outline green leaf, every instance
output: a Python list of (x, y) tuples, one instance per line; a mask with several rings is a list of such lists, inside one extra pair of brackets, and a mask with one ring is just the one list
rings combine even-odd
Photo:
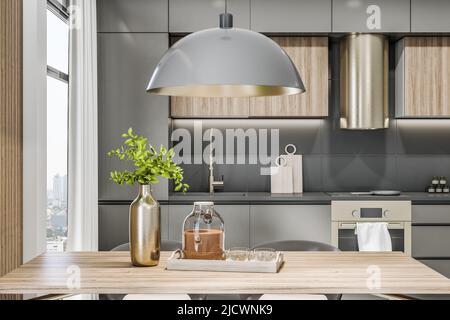
[(114, 171), (110, 173), (111, 180), (120, 185), (127, 184), (132, 185), (136, 183), (145, 184), (155, 184), (159, 183), (159, 178), (163, 178), (173, 180), (178, 191), (186, 192), (189, 187), (187, 184), (183, 184), (183, 171), (173, 160), (175, 153), (173, 149), (169, 150), (162, 145), (159, 148), (159, 152), (150, 144), (148, 144), (148, 139), (143, 136), (135, 135), (131, 127), (127, 133), (121, 134), (124, 141), (122, 146), (106, 154), (110, 157), (116, 157), (122, 161), (130, 161), (134, 166), (134, 171), (125, 170), (120, 172)]

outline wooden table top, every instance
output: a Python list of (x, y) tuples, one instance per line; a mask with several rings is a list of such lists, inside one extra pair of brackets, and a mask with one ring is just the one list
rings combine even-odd
[[(162, 293), (216, 294), (262, 293), (351, 294), (450, 294), (450, 280), (403, 253), (319, 252), (285, 252), (285, 265), (278, 274), (227, 273), (219, 272), (177, 271), (165, 270), (166, 261), (169, 256), (168, 252), (162, 252), (160, 266), (152, 268), (136, 268), (131, 266), (129, 254), (125, 252), (104, 252), (100, 253), (74, 253), (44, 254), (5, 276), (0, 279), (0, 294), (23, 294), (32, 293), (44, 295), (54, 294), (107, 293), (115, 294)], [(79, 288), (76, 279), (77, 265), (81, 273)], [(373, 273), (380, 272), (379, 278)]]

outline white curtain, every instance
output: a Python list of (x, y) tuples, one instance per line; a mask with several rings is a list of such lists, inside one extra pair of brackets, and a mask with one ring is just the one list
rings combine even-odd
[(68, 234), (67, 251), (98, 251), (98, 158), (97, 99), (97, 42), (96, 1), (88, 0), (70, 0), (70, 7), (71, 18), (70, 25), (70, 39), (69, 100), (69, 146), (68, 181)]

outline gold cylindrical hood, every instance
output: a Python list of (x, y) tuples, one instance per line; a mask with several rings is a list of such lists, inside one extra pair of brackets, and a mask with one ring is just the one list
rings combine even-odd
[(385, 36), (377, 34), (351, 34), (342, 39), (340, 48), (341, 60), (341, 116), (341, 128), (345, 129), (358, 130), (385, 129), (389, 127), (388, 103), (388, 87), (389, 43)]

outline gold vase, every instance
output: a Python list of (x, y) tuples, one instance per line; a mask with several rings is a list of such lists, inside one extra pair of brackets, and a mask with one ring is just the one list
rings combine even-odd
[(161, 224), (160, 205), (153, 197), (151, 187), (150, 185), (139, 185), (139, 194), (130, 207), (130, 243), (131, 259), (134, 266), (141, 267), (146, 267), (157, 266), (159, 262), (160, 256), (161, 230), (160, 226)]

